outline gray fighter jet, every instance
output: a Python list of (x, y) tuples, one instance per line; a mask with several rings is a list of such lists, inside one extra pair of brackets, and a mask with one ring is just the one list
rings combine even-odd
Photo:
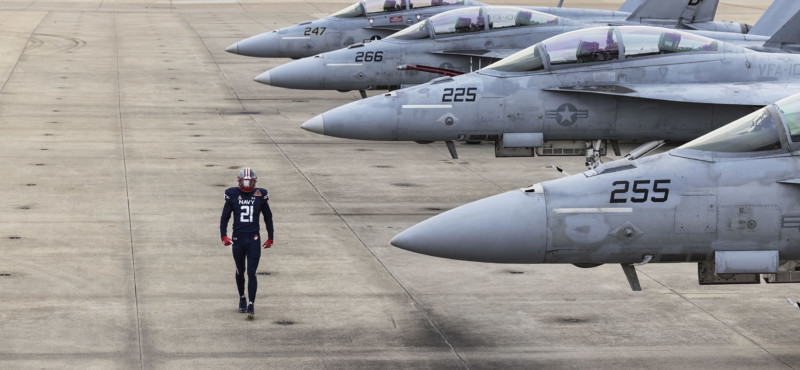
[(465, 6), (483, 5), (483, 3), (471, 0), (365, 0), (351, 5), (324, 18), (302, 22), (296, 25), (265, 33), (259, 34), (237, 42), (229, 46), (226, 51), (236, 54), (257, 57), (272, 57), (301, 58), (371, 40), (377, 40), (390, 35), (404, 28), (441, 12)]
[(593, 164), (597, 163), (607, 140), (663, 140), (688, 141), (752, 110), (800, 91), (800, 54), (758, 52), (679, 30), (640, 26), (586, 28), (553, 37), (474, 73), (453, 77), (442, 77), (425, 84), (353, 102), (316, 116), (302, 125), (304, 129), (321, 134), (352, 139), (414, 141), (424, 143), (444, 140), (455, 158), (454, 141), (495, 141), (497, 156), (531, 155), (548, 140), (581, 140), (578, 148), (538, 150), (540, 154), (581, 152)]
[[(258, 57), (275, 57), (302, 58), (342, 48), (352, 44), (381, 39), (397, 31), (441, 12), (465, 6), (485, 5), (474, 0), (363, 0), (324, 18), (253, 36), (231, 45), (225, 50), (235, 54)], [(747, 33), (751, 26), (735, 22), (713, 20), (719, 0), (628, 0), (620, 7), (626, 11), (613, 11), (551, 7), (524, 7), (561, 17), (606, 24), (622, 24), (628, 22), (668, 25), (684, 28), (741, 33)]]
[[(283, 64), (267, 71), (255, 78), (257, 82), (279, 87), (302, 89), (347, 91), (352, 90), (391, 90), (427, 82), (443, 74), (457, 75), (479, 69), (547, 38), (569, 31), (588, 27), (578, 22), (535, 11), (516, 7), (487, 6), (483, 7), (467, 7), (438, 14), (379, 41), (351, 45), (347, 48), (324, 53)], [(405, 66), (400, 71), (397, 66)]]
[[(361, 90), (362, 97), (366, 96), (365, 90), (391, 90), (428, 82), (441, 74), (452, 76), (474, 71), (548, 38), (566, 32), (599, 25), (595, 23), (580, 22), (518, 7), (492, 6), (468, 7), (443, 12), (378, 41), (355, 44), (345, 48), (290, 62), (271, 69), (256, 77), (256, 81), (273, 86), (298, 89), (329, 90), (347, 91), (352, 90)], [(724, 32), (700, 31), (703, 35), (744, 46), (763, 49), (763, 45), (771, 37), (746, 35)]]
[(698, 263), (699, 284), (758, 283), (760, 274), (766, 274), (766, 282), (800, 282), (800, 141), (800, 95), (795, 95), (747, 115), (727, 125), (668, 152), (647, 157), (634, 156), (603, 164), (593, 170), (493, 196), (450, 210), (409, 228), (393, 238), (390, 244), (406, 250), (444, 258), (472, 261), (502, 263), (561, 263), (587, 267), (608, 263), (621, 264), (633, 290), (640, 290), (634, 264), (691, 262)]

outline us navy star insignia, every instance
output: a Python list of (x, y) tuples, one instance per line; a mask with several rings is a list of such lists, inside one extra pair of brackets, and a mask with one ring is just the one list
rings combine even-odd
[(555, 110), (546, 111), (546, 118), (551, 119), (555, 119), (558, 124), (564, 126), (568, 126), (572, 125), (577, 122), (578, 119), (583, 118), (588, 118), (588, 110), (580, 110), (571, 103), (565, 103), (561, 105)]

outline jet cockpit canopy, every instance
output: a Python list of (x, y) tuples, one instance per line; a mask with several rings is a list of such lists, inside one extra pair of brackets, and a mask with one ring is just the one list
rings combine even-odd
[(550, 38), (488, 66), (484, 69), (508, 72), (524, 72), (540, 70), (562, 65), (570, 65), (595, 62), (603, 62), (654, 55), (691, 52), (721, 52), (720, 41), (678, 30), (639, 26), (623, 26), (621, 27), (597, 27), (574, 31)]
[(800, 146), (800, 93), (779, 101), (769, 106), (765, 107), (683, 145), (676, 149), (680, 154), (680, 150), (691, 150), (724, 153), (741, 153), (768, 152), (782, 149), (787, 145), (796, 147)]
[(400, 11), (410, 9), (438, 6), (467, 5), (481, 5), (470, 0), (366, 0), (351, 5), (330, 15), (333, 17), (344, 18), (353, 18), (382, 13)]
[(781, 148), (781, 139), (775, 122), (780, 122), (779, 118), (775, 116), (773, 112), (765, 107), (681, 146), (678, 148), (703, 151), (735, 153), (746, 152), (754, 152), (775, 150)]
[(546, 25), (554, 26), (562, 23), (559, 17), (518, 7), (500, 6), (487, 6), (485, 7), (472, 7), (448, 11), (431, 17), (424, 22), (420, 22), (388, 37), (407, 40), (454, 35), (515, 27), (541, 26)]

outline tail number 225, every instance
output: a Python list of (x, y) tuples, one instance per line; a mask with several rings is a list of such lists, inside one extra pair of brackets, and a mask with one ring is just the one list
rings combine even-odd
[(471, 87), (467, 88), (446, 88), (445, 87), (441, 102), (472, 102), (476, 100), (477, 92), (477, 87)]

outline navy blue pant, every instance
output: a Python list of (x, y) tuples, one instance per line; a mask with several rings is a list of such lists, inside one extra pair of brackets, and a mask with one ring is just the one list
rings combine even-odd
[(257, 276), (256, 272), (261, 255), (260, 238), (259, 234), (239, 235), (234, 234), (233, 239), (232, 252), (236, 267), (236, 282), (240, 297), (244, 295), (244, 284), (245, 280), (244, 273), (246, 270), (248, 282), (248, 297), (250, 302), (254, 302), (257, 289)]

